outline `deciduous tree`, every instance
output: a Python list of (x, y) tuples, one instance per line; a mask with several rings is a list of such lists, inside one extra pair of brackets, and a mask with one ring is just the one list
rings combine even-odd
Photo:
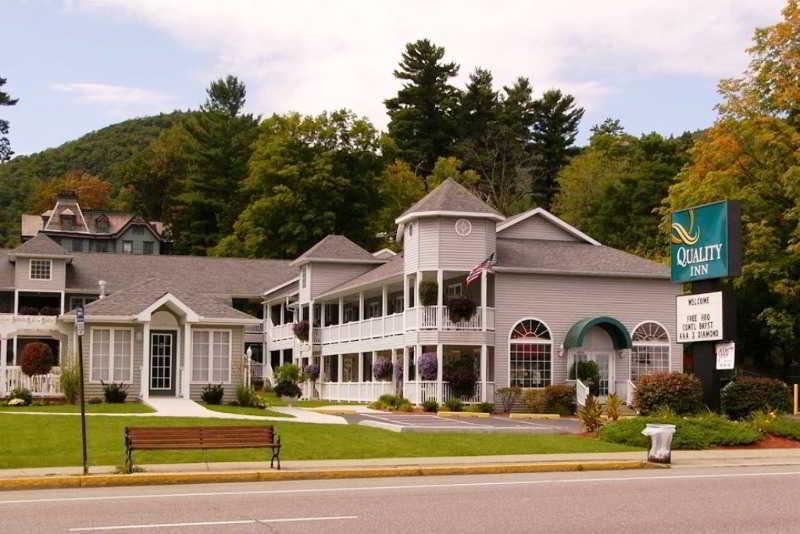
[(39, 213), (52, 208), (55, 204), (59, 193), (63, 191), (72, 191), (77, 194), (80, 205), (83, 209), (111, 208), (112, 184), (98, 177), (82, 171), (70, 171), (45, 183), (38, 190), (32, 208), (33, 213)]

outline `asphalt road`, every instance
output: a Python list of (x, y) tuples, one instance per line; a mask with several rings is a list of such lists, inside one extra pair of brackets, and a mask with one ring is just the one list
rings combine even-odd
[(96, 532), (168, 532), (183, 533), (284, 532), (334, 532), (338, 533), (385, 532), (477, 532), (649, 533), (778, 533), (800, 532), (800, 467), (717, 468), (602, 472), (412, 478), (117, 488), (0, 492), (0, 524), (4, 533)]

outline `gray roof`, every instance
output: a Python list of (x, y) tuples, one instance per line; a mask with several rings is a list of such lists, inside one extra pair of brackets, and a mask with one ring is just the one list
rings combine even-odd
[(322, 298), (360, 287), (365, 286), (398, 276), (402, 275), (404, 271), (404, 257), (399, 254), (394, 256), (384, 264), (342, 284), (331, 289), (318, 297), (316, 298)]
[(497, 269), (505, 268), (537, 271), (542, 273), (605, 276), (623, 276), (670, 279), (669, 272), (666, 266), (614, 248), (579, 242), (497, 238)]
[[(192, 289), (154, 278), (150, 278), (118, 291), (104, 298), (88, 304), (85, 308), (87, 317), (96, 316), (134, 316), (142, 312), (166, 294), (170, 294), (187, 306), (202, 318), (225, 319), (237, 320), (244, 319), (253, 320), (252, 316), (235, 309), (221, 299), (208, 296), (197, 292)], [(71, 316), (75, 315), (73, 311), (65, 315)]]
[(449, 212), (490, 214), (502, 219), (503, 217), (492, 207), (477, 197), (463, 186), (452, 179), (448, 178), (437, 187), (403, 213), (398, 220), (415, 213), (436, 212)]
[(284, 298), (288, 296), (292, 296), (298, 294), (299, 290), (299, 282), (295, 280), (291, 283), (283, 286), (276, 289), (268, 290), (264, 294), (265, 300), (273, 301), (280, 298)]
[(344, 236), (331, 234), (327, 236), (316, 244), (302, 255), (292, 262), (292, 265), (299, 265), (313, 261), (328, 261), (362, 263), (381, 263), (383, 260), (376, 258), (367, 251)]
[(70, 255), (64, 248), (49, 237), (43, 234), (37, 234), (36, 236), (10, 251), (11, 256), (17, 255), (24, 256), (34, 255), (51, 256), (58, 256), (69, 257)]

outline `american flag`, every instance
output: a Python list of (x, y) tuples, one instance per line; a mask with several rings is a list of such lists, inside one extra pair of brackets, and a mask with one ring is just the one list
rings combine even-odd
[(490, 272), (492, 271), (492, 267), (495, 262), (495, 253), (492, 253), (487, 259), (475, 266), (467, 276), (466, 279), (466, 285), (470, 285), (474, 281), (480, 277), (483, 271)]

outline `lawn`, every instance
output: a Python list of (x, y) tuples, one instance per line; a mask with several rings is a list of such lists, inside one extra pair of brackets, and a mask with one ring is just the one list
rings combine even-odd
[[(130, 402), (128, 403), (116, 403), (86, 404), (86, 413), (153, 413), (155, 410), (145, 404)], [(7, 412), (33, 412), (56, 413), (79, 413), (81, 408), (77, 405), (67, 404), (34, 405), (27, 406), (12, 407), (0, 405), (0, 413)]]
[[(327, 400), (296, 400), (291, 403), (293, 407), (301, 407), (310, 408), (335, 405), (340, 404), (346, 404), (350, 405), (357, 404), (365, 404), (367, 403), (347, 402), (342, 402)], [(288, 403), (278, 396), (271, 392), (259, 392), (258, 394), (267, 406), (288, 406)]]
[[(287, 460), (489, 455), (508, 454), (606, 452), (641, 450), (632, 447), (574, 435), (396, 433), (357, 425), (323, 425), (280, 422), (275, 424), (283, 442), (282, 458)], [(0, 468), (61, 466), (81, 464), (79, 418), (71, 416), (33, 416), (0, 414)], [(120, 417), (88, 417), (89, 458), (92, 465), (121, 465), (123, 454), (122, 436), (124, 426), (149, 426), (262, 424), (258, 422), (235, 422), (216, 419), (203, 419)], [(266, 459), (265, 450), (212, 450), (208, 451), (165, 451), (136, 453), (136, 463), (168, 463), (214, 461), (253, 461)]]
[(291, 415), (278, 412), (267, 409), (263, 409), (252, 407), (247, 407), (227, 405), (216, 405), (201, 403), (205, 408), (213, 411), (236, 414), (266, 417), (294, 418)]

